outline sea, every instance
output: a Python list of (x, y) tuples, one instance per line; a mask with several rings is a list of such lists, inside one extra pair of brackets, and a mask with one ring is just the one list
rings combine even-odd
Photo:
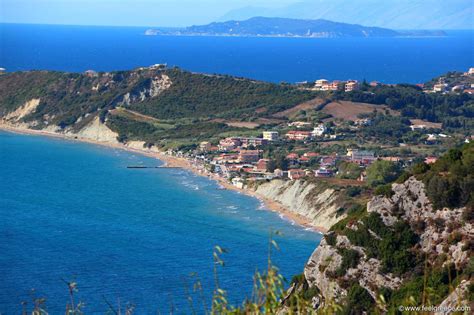
[[(175, 313), (180, 314), (192, 313), (193, 308), (199, 312), (209, 307), (214, 287), (215, 266), (221, 287), (228, 291), (229, 301), (237, 305), (252, 293), (254, 272), (267, 270), (268, 253), (287, 280), (303, 271), (305, 263), (320, 241), (321, 235), (300, 226), (276, 213), (267, 210), (260, 201), (234, 191), (222, 190), (217, 183), (182, 169), (155, 168), (143, 169), (130, 169), (126, 166), (158, 166), (162, 163), (155, 159), (116, 149), (53, 138), (0, 132), (0, 314), (19, 314), (25, 301), (31, 308), (35, 299), (46, 298), (45, 306), (51, 315), (63, 313), (68, 300), (68, 282), (77, 282), (76, 303), (83, 302), (85, 314), (106, 314), (111, 304), (116, 309), (120, 306), (135, 305), (135, 314)], [(227, 251), (219, 255), (225, 266), (216, 265), (213, 255), (216, 245)], [(271, 234), (279, 247), (269, 250)], [(205, 304), (199, 291), (193, 292), (198, 281), (201, 285)]]
[(386, 83), (421, 83), (450, 71), (465, 71), (470, 67), (474, 67), (474, 31), (446, 31), (446, 37), (368, 38), (281, 38), (154, 36), (145, 36), (146, 27), (102, 27), (0, 24), (0, 66), (10, 71), (29, 70), (53, 70), (77, 72), (88, 70), (105, 71), (124, 70), (161, 63), (197, 72), (227, 74), (274, 82), (302, 82), (325, 78), (330, 80), (363, 79), (370, 81), (374, 80)]
[[(133, 305), (136, 314), (169, 313), (185, 314), (209, 309), (217, 272), (218, 285), (226, 290), (231, 303), (238, 304), (252, 293), (253, 275), (267, 268), (271, 234), (279, 233), (274, 237), (279, 247), (271, 249), (271, 259), (286, 279), (302, 272), (305, 263), (320, 241), (321, 235), (297, 225), (276, 213), (268, 211), (260, 201), (233, 191), (223, 190), (214, 182), (181, 169), (127, 169), (131, 165), (159, 166), (160, 161), (121, 150), (52, 138), (0, 132), (0, 314), (20, 314), (23, 301), (30, 310), (38, 299), (45, 298), (44, 307), (52, 314), (63, 313), (70, 299), (67, 283), (77, 283), (73, 302), (82, 304), (86, 314), (103, 314)], [(124, 70), (161, 63), (197, 72), (226, 74), (274, 82), (298, 82), (320, 79), (363, 79), (391, 83), (403, 82), (414, 83), (423, 82), (448, 71), (464, 71), (474, 65), (473, 31), (452, 31), (445, 37), (403, 38), (341, 38), (325, 39), (144, 36), (145, 28), (97, 27), (0, 24), (0, 66), (8, 71), (45, 70), (80, 72), (91, 69), (98, 71)], [(225, 265), (216, 264), (213, 254), (216, 245), (226, 250), (220, 256)]]

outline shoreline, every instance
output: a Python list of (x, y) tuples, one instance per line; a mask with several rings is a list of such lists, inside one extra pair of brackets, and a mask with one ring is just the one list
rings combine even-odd
[(311, 224), (310, 220), (298, 214), (292, 212), (287, 208), (278, 202), (262, 196), (249, 189), (241, 189), (234, 186), (223, 178), (211, 173), (206, 173), (196, 167), (188, 159), (168, 155), (160, 151), (154, 151), (147, 149), (141, 149), (127, 146), (118, 142), (105, 142), (77, 136), (71, 136), (54, 132), (17, 127), (0, 122), (0, 130), (15, 133), (29, 135), (43, 136), (92, 144), (126, 151), (157, 159), (164, 163), (161, 167), (166, 168), (181, 168), (191, 172), (199, 176), (205, 177), (216, 182), (227, 190), (235, 191), (256, 199), (263, 203), (266, 210), (278, 213), (282, 216), (281, 218), (295, 224), (322, 235), (326, 232), (326, 229)]

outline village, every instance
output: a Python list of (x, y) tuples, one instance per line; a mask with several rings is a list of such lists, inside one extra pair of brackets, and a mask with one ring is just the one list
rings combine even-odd
[[(362, 185), (366, 180), (366, 169), (377, 160), (383, 160), (398, 164), (402, 167), (407, 166), (412, 160), (394, 156), (377, 156), (373, 150), (354, 149), (348, 148), (344, 154), (333, 153), (329, 154), (323, 154), (309, 150), (305, 150), (306, 145), (329, 139), (334, 135), (327, 134), (328, 130), (324, 124), (319, 124), (311, 131), (291, 130), (282, 135), (277, 131), (263, 131), (261, 137), (228, 137), (220, 140), (217, 145), (207, 141), (201, 142), (196, 150), (187, 152), (168, 150), (167, 154), (187, 159), (200, 173), (217, 176), (227, 181), (236, 187), (242, 189), (251, 182), (266, 180), (279, 179), (295, 180), (303, 178), (333, 178), (337, 176), (343, 179), (348, 177), (340, 176), (349, 163), (356, 170), (357, 178), (352, 178), (351, 182), (358, 181)], [(296, 143), (299, 149), (280, 157), (268, 156), (267, 148), (275, 145), (292, 147)], [(437, 157), (430, 156), (423, 159), (426, 164), (436, 163)], [(306, 123), (299, 122), (288, 124), (296, 128), (307, 127)]]
[[(439, 77), (436, 81), (429, 84), (420, 83), (416, 85), (426, 93), (461, 93), (474, 94), (474, 68), (470, 68), (465, 72), (456, 72), (448, 73), (448, 75)], [(372, 87), (375, 87), (383, 85), (393, 85), (391, 84), (386, 84), (376, 81), (372, 81), (368, 83), (355, 80), (342, 81), (338, 80), (331, 81), (324, 79), (319, 79), (314, 82), (315, 83), (301, 82), (301, 84), (306, 86), (308, 89), (316, 91), (339, 91), (350, 92), (359, 90), (362, 84), (367, 84)]]

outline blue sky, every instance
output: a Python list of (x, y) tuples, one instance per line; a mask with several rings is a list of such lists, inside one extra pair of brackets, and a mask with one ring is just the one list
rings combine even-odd
[(256, 6), (275, 7), (284, 6), (299, 1), (297, 0), (0, 0), (0, 22), (7, 23), (67, 24), (80, 25), (109, 25), (132, 26), (181, 26), (208, 23), (217, 19), (229, 11), (251, 5)]

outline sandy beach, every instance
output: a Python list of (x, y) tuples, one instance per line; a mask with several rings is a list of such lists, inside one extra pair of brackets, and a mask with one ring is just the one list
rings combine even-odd
[(158, 152), (143, 148), (144, 149), (133, 148), (120, 143), (96, 141), (91, 139), (78, 137), (52, 132), (41, 130), (36, 130), (17, 127), (6, 124), (0, 122), (0, 130), (16, 133), (32, 135), (53, 137), (62, 139), (82, 142), (119, 149), (158, 159), (164, 163), (163, 167), (183, 168), (192, 172), (197, 175), (206, 177), (217, 182), (226, 189), (240, 192), (244, 194), (258, 199), (264, 203), (266, 209), (279, 213), (286, 219), (311, 230), (318, 233), (323, 233), (327, 232), (324, 228), (313, 225), (310, 220), (291, 211), (278, 202), (264, 197), (249, 189), (241, 189), (234, 186), (225, 179), (214, 174), (203, 171), (197, 168), (187, 159), (168, 155), (162, 152)]

